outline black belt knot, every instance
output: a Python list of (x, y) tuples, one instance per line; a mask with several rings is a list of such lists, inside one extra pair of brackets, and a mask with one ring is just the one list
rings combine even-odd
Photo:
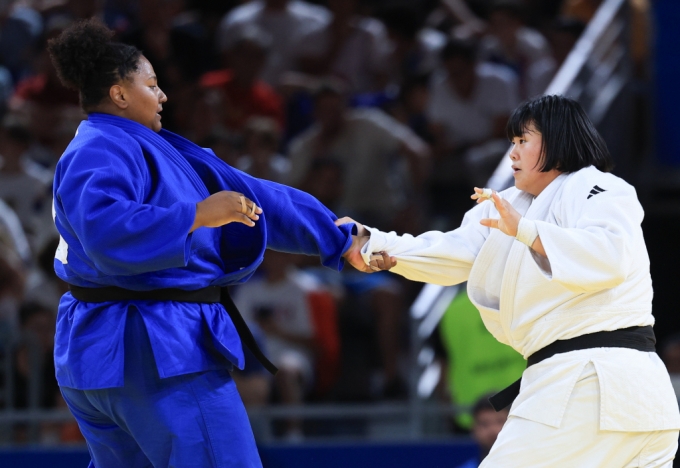
[(115, 301), (141, 300), (152, 301), (172, 301), (196, 303), (221, 303), (232, 320), (242, 342), (253, 354), (257, 359), (270, 373), (275, 374), (279, 369), (266, 357), (258, 345), (245, 321), (231, 298), (227, 287), (212, 286), (191, 291), (174, 288), (169, 288), (146, 291), (137, 291), (116, 287), (86, 288), (73, 285), (69, 285), (72, 296), (80, 301), (97, 303)]
[[(534, 353), (528, 358), (527, 368), (557, 354), (578, 350), (604, 347), (625, 348), (646, 352), (655, 352), (656, 339), (651, 325), (642, 327), (633, 327), (610, 331), (597, 332), (580, 336), (565, 340), (558, 340)], [(521, 385), (521, 378), (512, 384), (488, 399), (497, 412), (511, 405), (519, 394)]]

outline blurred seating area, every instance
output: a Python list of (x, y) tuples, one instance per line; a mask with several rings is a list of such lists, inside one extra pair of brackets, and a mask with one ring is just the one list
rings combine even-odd
[[(620, 175), (635, 185), (651, 206), (658, 198), (648, 182), (656, 169), (652, 125), (651, 8), (648, 0), (270, 0), (7, 0), (0, 3), (0, 439), (0, 444), (83, 444), (83, 439), (64, 408), (55, 379), (51, 355), (59, 297), (69, 288), (53, 274), (52, 261), (60, 240), (52, 222), (51, 182), (55, 166), (84, 116), (75, 93), (62, 87), (46, 52), (45, 43), (74, 21), (95, 16), (115, 31), (118, 39), (139, 47), (155, 68), (159, 85), (169, 97), (162, 114), (164, 127), (211, 149), (229, 164), (255, 176), (298, 187), (317, 197), (339, 217), (350, 216), (370, 226), (411, 234), (456, 228), (471, 205), (471, 190), (498, 176), (508, 145), (504, 126), (512, 110), (522, 101), (551, 89), (581, 99), (610, 146)], [(525, 366), (518, 354), (489, 336), (462, 288), (436, 297), (419, 317), (415, 312), (422, 286), (387, 273), (364, 275), (349, 267), (338, 273), (322, 267), (316, 258), (269, 252), (256, 277), (233, 291), (234, 298), (263, 347), (282, 371), (274, 378), (254, 361), (234, 375), (260, 441), (348, 437), (468, 436), (474, 423), (470, 408), (479, 398), (515, 380)], [(601, 28), (596, 48), (580, 58), (571, 53), (595, 16), (604, 4), (616, 4), (616, 10)], [(680, 320), (665, 319), (668, 309), (657, 312), (668, 326), (657, 335), (673, 338), (663, 350), (678, 376)], [(617, 89), (609, 78), (626, 77)], [(427, 322), (433, 308), (442, 311)], [(414, 427), (413, 412), (422, 416)]]

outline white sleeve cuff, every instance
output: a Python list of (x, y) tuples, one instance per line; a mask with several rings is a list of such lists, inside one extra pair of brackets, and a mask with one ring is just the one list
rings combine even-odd
[(384, 238), (384, 233), (383, 233), (377, 229), (369, 227), (364, 225), (364, 228), (370, 232), (370, 237), (368, 241), (362, 248), (361, 254), (367, 266), (370, 262), (370, 258), (373, 252), (381, 250), (378, 248), (376, 248), (376, 244), (381, 245), (385, 245)]
[(527, 220), (526, 217), (522, 217), (519, 222), (516, 236), (516, 239), (531, 248), (531, 247), (538, 236), (538, 231), (535, 221)]

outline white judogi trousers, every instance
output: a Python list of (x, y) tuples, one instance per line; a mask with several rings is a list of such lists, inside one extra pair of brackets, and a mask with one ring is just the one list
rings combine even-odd
[(600, 389), (595, 367), (590, 363), (585, 366), (570, 396), (560, 427), (556, 428), (515, 416), (509, 417), (488, 456), (481, 464), (480, 468), (639, 468), (671, 468), (678, 445), (679, 430), (647, 432), (600, 431)]

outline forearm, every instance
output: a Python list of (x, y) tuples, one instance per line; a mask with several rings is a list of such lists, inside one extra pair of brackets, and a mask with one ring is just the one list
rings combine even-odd
[[(390, 257), (394, 257), (398, 263), (391, 271), (412, 280), (447, 285), (459, 283), (466, 280), (476, 256), (476, 249), (474, 240), (464, 238), (461, 233), (455, 231), (447, 233), (434, 231), (425, 233), (416, 237), (406, 234), (398, 237), (394, 232), (386, 233), (370, 228), (366, 228), (372, 232), (371, 237), (361, 249), (361, 254), (365, 263), (369, 263), (371, 255), (376, 252), (386, 252)], [(479, 236), (479, 241), (483, 243), (483, 236)]]
[(279, 251), (319, 256), (323, 265), (337, 270), (343, 267), (341, 257), (348, 249), (352, 241), (351, 236), (352, 225), (337, 226), (333, 222), (338, 218), (314, 197), (302, 191), (271, 182), (252, 178), (249, 183), (252, 190), (257, 191), (257, 196), (263, 210), (266, 221), (267, 237), (267, 247)]

